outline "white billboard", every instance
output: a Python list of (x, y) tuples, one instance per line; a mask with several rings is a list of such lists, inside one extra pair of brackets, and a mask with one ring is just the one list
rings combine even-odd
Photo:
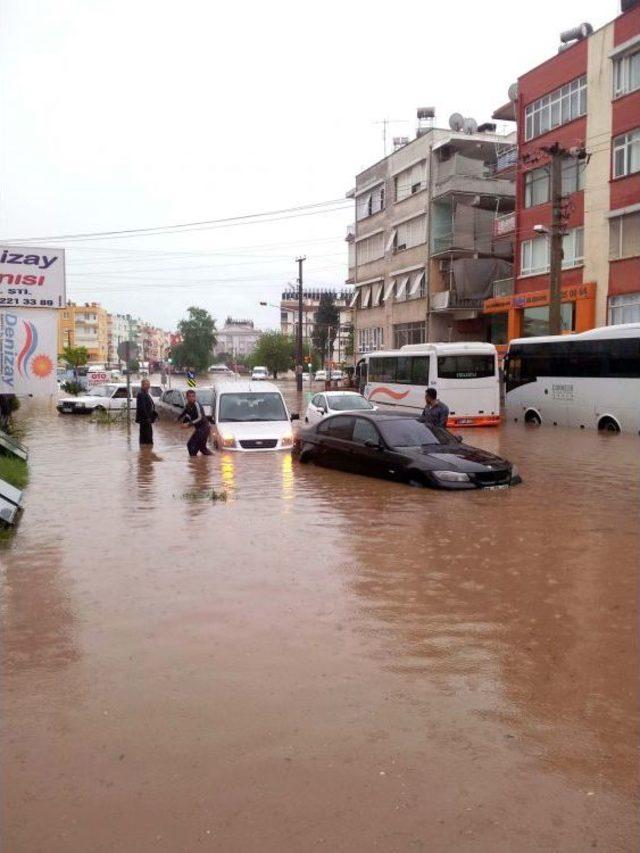
[(53, 395), (57, 389), (56, 373), (57, 357), (58, 317), (57, 310), (41, 310), (36, 312), (29, 309), (4, 308), (0, 306), (0, 393), (15, 394), (20, 397), (31, 395), (35, 397), (43, 397)]
[(0, 244), (0, 307), (61, 308), (66, 305), (65, 276), (65, 261), (64, 250), (56, 248), (52, 249), (20, 246), (10, 247)]

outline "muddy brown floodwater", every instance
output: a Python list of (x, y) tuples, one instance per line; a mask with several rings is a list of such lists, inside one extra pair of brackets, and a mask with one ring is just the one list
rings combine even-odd
[[(638, 717), (637, 674), (638, 436), (510, 426), (497, 430), (468, 431), (469, 440), (516, 461), (525, 483), (507, 492), (439, 493), (295, 464), (288, 453), (224, 454), (188, 461), (183, 432), (167, 419), (155, 430), (158, 460), (141, 453), (125, 431), (30, 405), (21, 412), (32, 454), (24, 517), (13, 543), (1, 552), (3, 648), (2, 836), (6, 853), (72, 853), (212, 850), (236, 853), (330, 851), (635, 851), (638, 844), (636, 820)], [(188, 499), (212, 489), (227, 491), (227, 502)]]

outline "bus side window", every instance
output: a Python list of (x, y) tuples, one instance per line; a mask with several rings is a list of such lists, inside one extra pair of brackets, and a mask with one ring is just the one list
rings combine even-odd
[(411, 384), (421, 386), (429, 386), (429, 356), (416, 356), (412, 358), (411, 377)]

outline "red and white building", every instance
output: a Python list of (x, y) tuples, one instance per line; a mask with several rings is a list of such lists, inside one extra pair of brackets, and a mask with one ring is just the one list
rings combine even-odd
[(640, 321), (640, 0), (622, 0), (620, 17), (562, 48), (555, 56), (519, 77), (513, 101), (495, 113), (494, 118), (517, 120), (518, 131), (516, 181), (514, 292), (485, 300), (484, 313), (507, 314), (507, 338), (544, 333), (548, 327), (549, 293), (549, 236), (542, 232), (551, 225), (549, 155), (542, 150), (557, 142), (563, 149), (584, 148), (588, 157), (583, 161), (568, 156), (563, 167), (563, 192), (566, 211), (562, 281), (564, 331), (581, 331), (605, 324)]

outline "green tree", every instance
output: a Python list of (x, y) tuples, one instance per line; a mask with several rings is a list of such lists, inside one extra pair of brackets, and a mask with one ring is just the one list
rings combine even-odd
[(74, 370), (74, 375), (77, 380), (78, 368), (87, 364), (89, 357), (88, 349), (82, 346), (78, 347), (68, 345), (64, 347), (62, 352), (59, 357), (65, 362), (68, 367)]
[(312, 334), (313, 343), (320, 357), (323, 367), (328, 354), (330, 359), (333, 351), (333, 343), (338, 333), (339, 319), (339, 311), (335, 304), (335, 295), (331, 292), (324, 292), (321, 296)]
[(291, 368), (294, 356), (294, 345), (291, 338), (276, 331), (264, 332), (259, 339), (255, 348), (248, 359), (250, 366), (264, 365), (277, 379), (277, 375)]
[(204, 372), (211, 363), (213, 349), (217, 341), (215, 321), (205, 309), (192, 306), (187, 309), (187, 318), (180, 321), (178, 325), (178, 330), (182, 341), (171, 349), (171, 358), (176, 367), (180, 369), (192, 369), (199, 373)]
[(354, 357), (355, 347), (355, 332), (353, 328), (351, 328), (348, 334), (348, 338), (345, 347), (345, 357), (350, 358)]

